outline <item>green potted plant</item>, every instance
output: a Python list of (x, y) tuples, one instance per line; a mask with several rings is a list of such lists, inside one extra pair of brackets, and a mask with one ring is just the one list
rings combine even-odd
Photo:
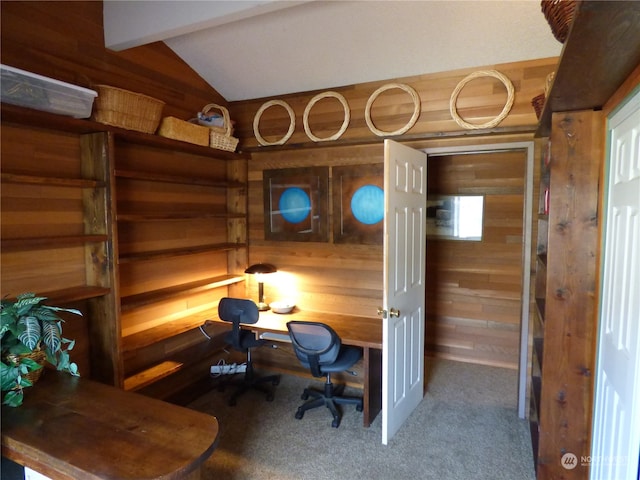
[(4, 394), (3, 403), (15, 407), (22, 404), (24, 394), (23, 389), (32, 385), (39, 377), (46, 360), (59, 370), (78, 376), (78, 369), (76, 364), (70, 361), (69, 351), (73, 349), (75, 341), (62, 337), (62, 321), (57, 312), (66, 312), (82, 315), (79, 310), (51, 306), (42, 304), (46, 297), (38, 297), (33, 293), (24, 293), (16, 297), (15, 301), (3, 299), (0, 306), (1, 369), (0, 374), (1, 389)]

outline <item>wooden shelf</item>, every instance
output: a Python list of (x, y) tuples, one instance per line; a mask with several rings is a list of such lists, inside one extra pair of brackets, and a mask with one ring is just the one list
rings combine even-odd
[[(37, 296), (46, 297), (45, 304), (67, 304), (75, 302), (103, 296), (109, 294), (111, 290), (105, 287), (91, 286), (78, 286), (55, 290), (34, 292)], [(16, 297), (8, 297), (14, 299)]]
[(544, 325), (544, 315), (546, 302), (544, 298), (536, 298), (535, 300), (537, 308), (538, 316), (540, 319), (542, 325)]
[(30, 127), (81, 134), (104, 132), (112, 132), (115, 136), (117, 141), (121, 140), (131, 143), (176, 151), (227, 160), (234, 160), (240, 158), (250, 158), (242, 153), (226, 151), (188, 143), (159, 136), (120, 128), (85, 119), (77, 119), (70, 117), (2, 103), (0, 109), (0, 114), (4, 122), (15, 123), (22, 125), (29, 125)]
[(168, 321), (155, 327), (143, 330), (139, 332), (122, 337), (122, 347), (123, 353), (130, 352), (146, 347), (204, 325), (207, 320), (217, 319), (217, 312), (213, 312), (212, 309), (204, 309), (200, 311), (180, 318)]
[(546, 251), (545, 253), (541, 253), (537, 254), (537, 259), (540, 264), (545, 268), (546, 268), (547, 264), (547, 256)]
[[(77, 119), (2, 103), (0, 110), (3, 126), (20, 132), (10, 146), (11, 162), (4, 160), (0, 179), (7, 192), (23, 189), (30, 194), (27, 201), (15, 200), (11, 212), (17, 219), (27, 207), (30, 213), (61, 211), (75, 222), (73, 231), (55, 225), (42, 233), (35, 228), (14, 235), (2, 240), (2, 249), (15, 257), (29, 250), (48, 252), (63, 247), (77, 247), (69, 252), (74, 276), (66, 275), (67, 264), (60, 257), (41, 275), (30, 269), (27, 276), (17, 267), (4, 279), (10, 294), (33, 290), (52, 304), (69, 305), (87, 300), (86, 316), (89, 328), (78, 341), (89, 343), (82, 361), (95, 380), (131, 389), (145, 389), (163, 396), (163, 385), (208, 377), (202, 365), (213, 353), (203, 356), (201, 344), (221, 349), (220, 341), (213, 345), (196, 329), (215, 313), (215, 305), (221, 296), (229, 296), (245, 276), (230, 273), (241, 269), (247, 262), (246, 220), (247, 166), (248, 155), (204, 147), (154, 135), (117, 128), (86, 119)], [(137, 285), (150, 275), (163, 276), (158, 282), (163, 288), (122, 298), (118, 296), (122, 285), (132, 286), (135, 292), (145, 291)], [(174, 298), (188, 306), (180, 308), (162, 324), (153, 304)], [(158, 266), (154, 261), (178, 257), (179, 272)], [(51, 176), (42, 175), (38, 155), (48, 155), (55, 163), (47, 171)], [(24, 151), (28, 161), (24, 162), (20, 143), (24, 138), (42, 148)], [(56, 204), (51, 208), (40, 200), (39, 191), (44, 189)], [(140, 323), (158, 326), (123, 337), (123, 332), (134, 332)], [(197, 255), (221, 251), (206, 258), (219, 264), (203, 263)], [(49, 291), (49, 285), (69, 287)], [(152, 306), (147, 310), (132, 311), (146, 305)], [(123, 237), (117, 237), (119, 223)], [(122, 245), (117, 244), (124, 236), (127, 241)], [(206, 305), (199, 306), (204, 296)], [(161, 385), (151, 385), (162, 379)]]
[(539, 411), (539, 408), (538, 408), (540, 400), (541, 386), (541, 378), (538, 376), (533, 376), (532, 379), (532, 397), (535, 403), (536, 407), (536, 411)]
[(156, 290), (126, 297), (122, 297), (121, 301), (122, 305), (121, 307), (122, 311), (128, 311), (159, 301), (187, 294), (196, 293), (242, 282), (245, 280), (244, 275), (223, 275), (204, 279), (184, 284)]
[[(159, 390), (163, 393), (162, 398), (171, 393), (176, 393), (173, 389), (166, 393), (166, 387), (158, 388), (156, 382), (171, 376), (175, 373), (179, 372), (197, 381), (201, 381), (204, 377), (200, 372), (207, 372), (214, 362), (214, 358), (218, 355), (219, 348), (225, 344), (224, 337), (231, 327), (217, 323), (208, 324), (205, 331), (210, 338), (206, 341), (193, 346), (187, 350), (181, 350), (172, 354), (164, 361), (131, 375), (125, 379), (125, 390), (140, 390), (150, 386), (142, 393), (157, 396), (153, 390)], [(190, 383), (188, 388), (191, 392), (194, 388)], [(178, 380), (177, 385), (183, 384), (184, 380)], [(168, 379), (170, 383), (173, 379)]]
[[(640, 1), (600, 1), (590, 0), (577, 3), (574, 19), (562, 51), (555, 77), (541, 115), (536, 137), (545, 137), (549, 135), (551, 127), (551, 113), (557, 112), (600, 109), (607, 102), (624, 81), (640, 63), (640, 29), (629, 19), (640, 19)], [(620, 27), (625, 25), (629, 26), (625, 29)]]
[(20, 184), (26, 184), (52, 186), (80, 188), (104, 188), (105, 182), (88, 179), (72, 178), (52, 177), (36, 176), (8, 173), (5, 172), (1, 174), (1, 181), (5, 183)]
[(69, 236), (47, 237), (14, 238), (10, 239), (2, 239), (2, 246), (3, 250), (8, 251), (39, 250), (44, 250), (54, 248), (72, 246), (76, 246), (88, 243), (96, 243), (108, 241), (108, 235), (81, 235)]
[(183, 368), (183, 363), (172, 361), (165, 361), (129, 377), (124, 380), (124, 390), (129, 391), (133, 391), (138, 390), (172, 374)]
[(234, 182), (219, 180), (204, 179), (199, 177), (192, 177), (169, 175), (156, 174), (133, 171), (115, 169), (115, 176), (119, 178), (123, 178), (135, 180), (146, 181), (181, 184), (202, 186), (220, 188), (239, 188), (246, 187), (246, 184), (239, 182)]
[(212, 219), (216, 218), (227, 219), (237, 219), (246, 218), (246, 215), (242, 213), (213, 213), (191, 212), (182, 212), (178, 213), (157, 213), (117, 214), (117, 221), (122, 222), (138, 222), (161, 221), (184, 221), (196, 219)]
[[(542, 368), (543, 354), (544, 342), (543, 338), (534, 338), (533, 345), (534, 351), (537, 358), (538, 364), (539, 369), (538, 374), (539, 375)], [(539, 394), (538, 396), (538, 401), (539, 399)]]
[(226, 251), (247, 247), (245, 244), (223, 243), (194, 247), (171, 249), (149, 252), (135, 253), (120, 255), (119, 260), (120, 263), (126, 263), (136, 261), (143, 261), (187, 255), (191, 255), (209, 252)]

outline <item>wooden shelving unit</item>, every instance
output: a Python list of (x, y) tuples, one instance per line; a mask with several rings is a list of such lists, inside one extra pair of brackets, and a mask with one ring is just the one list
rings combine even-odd
[(550, 180), (549, 171), (550, 153), (548, 140), (542, 144), (539, 161), (540, 165), (540, 177), (539, 196), (537, 214), (536, 264), (536, 274), (534, 286), (535, 310), (535, 315), (533, 316), (531, 333), (532, 337), (531, 370), (530, 386), (531, 384), (529, 418), (532, 444), (534, 459), (538, 458), (539, 438), (539, 418), (541, 395), (544, 342), (544, 331), (547, 289), (547, 263), (549, 208)]
[(589, 476), (589, 467), (583, 464), (567, 470), (560, 461), (565, 453), (572, 453), (578, 457), (589, 455), (593, 401), (592, 397), (595, 356), (597, 294), (595, 290), (597, 270), (596, 258), (599, 247), (598, 225), (599, 221), (598, 198), (600, 169), (603, 158), (604, 119), (601, 110), (640, 63), (640, 31), (634, 26), (640, 18), (640, 2), (581, 1), (577, 3), (574, 19), (557, 68), (555, 78), (543, 110), (536, 136), (543, 139), (550, 147), (548, 157), (545, 146), (542, 158), (535, 283), (534, 288), (536, 317), (533, 326), (530, 404), (531, 439), (538, 478), (583, 479)]
[[(87, 322), (85, 334), (90, 354), (85, 370), (95, 379), (121, 387), (140, 389), (195, 364), (199, 369), (207, 360), (180, 352), (207, 352), (207, 348), (193, 348), (205, 339), (197, 330), (207, 318), (214, 316), (217, 302), (224, 295), (243, 294), (247, 256), (246, 226), (247, 156), (100, 124), (3, 104), (2, 226), (3, 294), (37, 291), (59, 305), (85, 302), (83, 308)], [(31, 265), (25, 262), (29, 254), (44, 258)], [(192, 380), (199, 373), (187, 373)]]
[(578, 2), (568, 37), (564, 45), (551, 89), (543, 109), (536, 134), (537, 137), (548, 137), (551, 129), (551, 117), (553, 112), (565, 112), (601, 108), (612, 96), (622, 83), (640, 63), (640, 35), (636, 24), (640, 16), (640, 3), (632, 1), (610, 1), (584, 0)]

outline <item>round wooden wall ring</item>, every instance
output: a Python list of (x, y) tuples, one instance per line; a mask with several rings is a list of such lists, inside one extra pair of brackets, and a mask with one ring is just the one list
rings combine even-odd
[[(375, 134), (379, 136), (390, 136), (403, 134), (413, 127), (419, 117), (420, 111), (420, 100), (416, 91), (411, 87), (405, 84), (395, 83), (390, 83), (382, 86), (372, 93), (367, 102), (365, 110), (365, 120), (370, 130)], [(414, 111), (412, 116), (408, 123), (403, 127), (397, 130), (390, 132), (383, 131), (376, 128), (371, 119), (371, 108), (373, 103), (382, 92), (394, 88), (398, 88), (403, 90), (411, 96), (414, 104)]]
[[(495, 70), (480, 70), (472, 73), (460, 81), (452, 93), (450, 100), (450, 111), (453, 118), (459, 126), (468, 129), (477, 129), (492, 128), (496, 126), (507, 116), (513, 105), (514, 101), (514, 88), (510, 80), (503, 74)], [(492, 120), (483, 124), (472, 124), (467, 122), (460, 117), (457, 112), (457, 102), (458, 96), (463, 87), (472, 80), (478, 78), (487, 76), (494, 77), (501, 81), (507, 89), (508, 98), (501, 113)]]
[[(303, 121), (304, 129), (308, 137), (314, 142), (331, 141), (336, 140), (342, 136), (348, 126), (350, 119), (350, 111), (349, 106), (344, 96), (337, 92), (331, 91), (318, 94), (311, 99), (307, 105), (304, 112)], [(309, 113), (314, 105), (320, 100), (328, 97), (335, 98), (339, 100), (343, 107), (344, 111), (344, 119), (342, 125), (338, 131), (329, 137), (323, 138), (319, 138), (312, 133), (310, 129), (308, 119)]]
[[(288, 103), (282, 100), (272, 100), (264, 103), (255, 114), (253, 124), (254, 135), (259, 143), (264, 146), (283, 145), (293, 134), (295, 127), (295, 115), (293, 110)], [(282, 106), (288, 112), (290, 119), (290, 125), (287, 132), (280, 140), (273, 142), (266, 141), (259, 133), (259, 125), (260, 119), (264, 111), (270, 107), (277, 105)]]

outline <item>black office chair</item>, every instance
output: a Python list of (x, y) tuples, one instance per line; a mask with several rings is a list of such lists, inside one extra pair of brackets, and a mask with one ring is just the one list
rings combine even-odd
[(314, 397), (299, 407), (295, 415), (296, 419), (302, 419), (305, 411), (325, 405), (331, 412), (333, 416), (332, 428), (339, 427), (341, 420), (341, 414), (336, 405), (349, 404), (356, 405), (356, 410), (360, 412), (363, 410), (363, 399), (356, 397), (342, 396), (344, 385), (334, 386), (331, 380), (331, 373), (345, 371), (351, 368), (363, 356), (360, 348), (348, 346), (342, 346), (340, 338), (332, 328), (322, 323), (301, 321), (289, 321), (287, 325), (294, 350), (302, 365), (310, 369), (311, 374), (315, 377), (326, 376), (323, 392), (306, 387), (301, 397), (304, 401), (310, 397)]
[(225, 336), (225, 341), (238, 351), (247, 353), (246, 368), (243, 379), (237, 384), (237, 388), (229, 400), (229, 406), (235, 406), (238, 397), (250, 389), (254, 389), (265, 393), (267, 401), (272, 401), (274, 397), (273, 390), (263, 384), (270, 383), (274, 386), (279, 385), (280, 375), (274, 375), (259, 377), (255, 375), (251, 358), (251, 349), (262, 346), (266, 341), (256, 338), (255, 333), (241, 328), (241, 324), (253, 324), (258, 321), (259, 313), (257, 305), (251, 300), (224, 297), (220, 301), (218, 307), (218, 314), (220, 319), (233, 324), (232, 330)]

